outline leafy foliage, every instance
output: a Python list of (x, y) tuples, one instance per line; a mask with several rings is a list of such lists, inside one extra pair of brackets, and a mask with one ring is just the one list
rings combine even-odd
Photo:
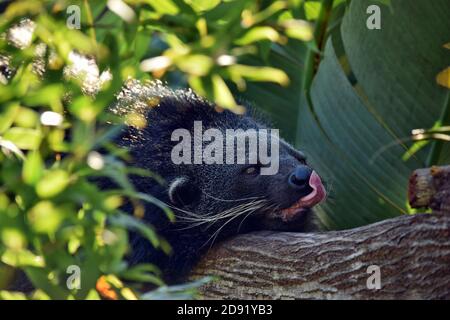
[[(366, 27), (368, 1), (351, 1), (340, 28), (330, 35), (324, 49), (324, 59), (320, 65), (305, 102), (300, 107), (299, 142), (310, 154), (317, 167), (332, 183), (334, 199), (320, 208), (321, 219), (331, 228), (345, 228), (362, 225), (409, 212), (406, 196), (406, 188), (410, 174), (415, 169), (449, 161), (448, 144), (436, 149), (433, 145), (440, 142), (420, 141), (421, 151), (410, 136), (414, 129), (439, 127), (450, 121), (448, 112), (450, 92), (436, 83), (436, 76), (448, 63), (449, 54), (443, 46), (448, 42), (449, 20), (445, 13), (450, 7), (449, 1), (419, 2), (412, 6), (405, 0), (390, 1), (390, 6), (381, 5), (381, 30), (371, 30)], [(320, 146), (314, 140), (323, 141)]]
[[(310, 40), (312, 29), (307, 22), (295, 19), (292, 12), (302, 7), (301, 1), (256, 2), (252, 1), (182, 1), (178, 0), (156, 1), (43, 1), (23, 0), (9, 4), (0, 21), (0, 54), (4, 77), (0, 86), (0, 169), (0, 288), (5, 288), (19, 270), (23, 271), (36, 289), (28, 294), (4, 290), (0, 292), (2, 298), (94, 299), (102, 297), (112, 299), (195, 297), (195, 288), (205, 281), (172, 288), (165, 287), (157, 266), (149, 265), (128, 266), (125, 257), (128, 249), (128, 229), (140, 232), (153, 247), (169, 252), (171, 247), (148, 225), (139, 219), (142, 214), (142, 200), (161, 205), (152, 196), (137, 193), (128, 179), (128, 174), (137, 170), (124, 165), (127, 151), (118, 149), (110, 142), (119, 129), (105, 124), (120, 121), (107, 112), (123, 82), (132, 77), (140, 80), (162, 78), (175, 85), (190, 85), (201, 94), (215, 101), (221, 106), (238, 112), (242, 110), (230, 92), (229, 83), (233, 83), (243, 90), (247, 82), (268, 81), (287, 86), (289, 79), (285, 72), (264, 63), (246, 63), (252, 57), (264, 57), (272, 43), (285, 44), (291, 39)], [(81, 29), (69, 28), (70, 11), (65, 10), (70, 5), (79, 7), (81, 15)], [(109, 177), (120, 187), (111, 191), (100, 190), (95, 183), (95, 177)], [(121, 211), (121, 205), (127, 202), (133, 203), (135, 215), (128, 215)], [(162, 287), (156, 291), (143, 295), (143, 283)], [(81, 284), (70, 277), (75, 267), (79, 267)], [(139, 170), (139, 174), (158, 180), (152, 173)], [(164, 208), (169, 220), (173, 218), (171, 210)], [(99, 150), (108, 150), (105, 156)]]
[(249, 84), (244, 96), (269, 112), (284, 136), (307, 154), (310, 162), (324, 178), (328, 185), (329, 199), (317, 209), (321, 221), (330, 229), (341, 229), (363, 225), (383, 219), (411, 212), (407, 204), (406, 189), (409, 176), (413, 169), (449, 162), (448, 126), (450, 122), (450, 97), (445, 70), (448, 65), (449, 52), (446, 48), (450, 26), (446, 12), (450, 9), (448, 1), (419, 2), (413, 6), (405, 0), (379, 1), (381, 12), (381, 30), (369, 30), (365, 24), (369, 16), (367, 9), (374, 1), (321, 1), (314, 15), (298, 12), (298, 18), (311, 19), (315, 23), (313, 43), (290, 43), (286, 46), (273, 46), (268, 56), (273, 65), (287, 71), (291, 81), (289, 87), (283, 88), (267, 84)]
[[(366, 25), (368, 1), (321, 0), (260, 0), (211, 0), (46, 1), (22, 0), (10, 4), (0, 18), (0, 62), (4, 78), (0, 78), (0, 230), (0, 289), (6, 287), (18, 270), (24, 271), (36, 289), (28, 295), (5, 290), (0, 291), (1, 298), (78, 298), (105, 298), (146, 299), (195, 297), (195, 288), (205, 281), (166, 288), (155, 265), (128, 266), (125, 259), (128, 249), (128, 230), (138, 231), (156, 248), (169, 252), (169, 245), (141, 220), (144, 200), (160, 205), (152, 196), (137, 193), (126, 176), (133, 171), (164, 183), (151, 173), (126, 166), (127, 152), (116, 148), (110, 141), (120, 126), (110, 127), (107, 123), (120, 121), (107, 112), (122, 84), (131, 77), (141, 80), (163, 79), (173, 86), (188, 86), (223, 107), (239, 113), (243, 110), (235, 96), (253, 102), (270, 115), (285, 137), (307, 153), (313, 166), (328, 180), (332, 199), (319, 208), (320, 218), (330, 228), (348, 228), (408, 212), (404, 190), (409, 173), (416, 167), (448, 162), (450, 153), (447, 145), (428, 138), (447, 137), (449, 119), (448, 56), (449, 0), (419, 1), (412, 6), (407, 0), (376, 0), (382, 9), (382, 30), (368, 30)], [(80, 30), (68, 28), (69, 4), (81, 10)], [(100, 190), (93, 181), (101, 175), (116, 181), (119, 189), (111, 191)], [(81, 287), (66, 286), (71, 265), (81, 268)], [(19, 33), (16, 42), (10, 41), (16, 27), (27, 23), (25, 17), (33, 21), (29, 38)], [(135, 215), (127, 215), (119, 209), (126, 202), (133, 204)], [(161, 287), (146, 294), (144, 284)], [(410, 140), (411, 130), (419, 128), (414, 138), (420, 142)], [(169, 209), (164, 208), (168, 219), (174, 219)], [(78, 66), (88, 65), (93, 74)]]

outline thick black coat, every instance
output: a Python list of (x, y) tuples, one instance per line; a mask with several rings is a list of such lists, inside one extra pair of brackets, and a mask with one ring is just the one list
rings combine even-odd
[[(280, 139), (280, 166), (278, 174), (270, 176), (246, 174), (245, 170), (248, 165), (175, 165), (171, 160), (171, 150), (177, 142), (171, 141), (171, 134), (175, 129), (184, 128), (192, 131), (194, 121), (202, 120), (203, 129), (216, 128), (224, 132), (227, 129), (252, 129), (263, 128), (267, 126), (248, 115), (239, 115), (226, 110), (220, 110), (212, 104), (196, 95), (190, 90), (172, 90), (157, 82), (148, 83), (144, 85), (136, 81), (130, 81), (119, 95), (117, 104), (111, 108), (113, 113), (125, 118), (127, 125), (117, 141), (119, 145), (129, 148), (132, 159), (128, 164), (147, 169), (161, 176), (165, 181), (164, 186), (147, 177), (132, 176), (132, 181), (137, 190), (154, 196), (171, 207), (177, 218), (175, 223), (169, 222), (164, 213), (154, 205), (146, 204), (144, 219), (155, 226), (160, 236), (164, 237), (172, 247), (172, 253), (169, 257), (161, 251), (153, 249), (150, 243), (136, 234), (132, 235), (132, 251), (130, 255), (130, 263), (151, 262), (161, 267), (168, 282), (179, 282), (193, 266), (201, 254), (215, 242), (238, 233), (270, 228), (291, 228), (302, 231), (311, 228), (310, 215), (305, 213), (296, 223), (286, 226), (273, 220), (268, 224), (265, 218), (267, 212), (288, 208), (302, 196), (291, 189), (287, 182), (289, 175), (296, 166), (305, 163), (304, 156)], [(229, 213), (213, 221), (208, 220), (202, 221), (202, 217), (210, 217), (225, 212)], [(131, 206), (125, 208), (131, 212)], [(174, 188), (181, 184), (182, 188)]]

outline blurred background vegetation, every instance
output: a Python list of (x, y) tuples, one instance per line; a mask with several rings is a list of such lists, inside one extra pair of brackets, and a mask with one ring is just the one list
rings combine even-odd
[[(129, 269), (125, 260), (128, 244), (127, 230), (135, 230), (147, 237), (152, 245), (169, 252), (171, 247), (140, 219), (143, 200), (158, 203), (151, 195), (137, 193), (127, 179), (127, 173), (136, 173), (159, 179), (150, 172), (125, 166), (127, 151), (118, 149), (110, 142), (119, 128), (104, 125), (115, 120), (105, 109), (114, 102), (122, 84), (132, 77), (141, 80), (162, 79), (173, 87), (189, 87), (223, 107), (239, 113), (244, 110), (239, 101), (249, 101), (269, 116), (285, 138), (307, 154), (312, 164), (328, 182), (330, 199), (318, 209), (321, 220), (328, 229), (349, 228), (410, 212), (406, 199), (407, 178), (414, 168), (449, 162), (448, 129), (450, 114), (449, 86), (450, 44), (449, 0), (419, 1), (395, 0), (367, 1), (324, 0), (320, 1), (294, 0), (265, 1), (233, 0), (176, 0), (42, 1), (26, 0), (0, 3), (0, 168), (0, 289), (5, 289), (20, 269), (37, 289), (27, 294), (4, 290), (0, 292), (1, 298), (29, 298), (78, 299), (103, 297), (133, 299), (140, 298), (195, 297), (196, 283), (178, 287), (165, 287), (156, 266), (143, 264)], [(368, 6), (376, 3), (381, 11), (381, 30), (367, 29)], [(121, 187), (113, 191), (100, 191), (91, 180), (98, 176), (108, 176)], [(80, 266), (81, 285), (74, 280), (67, 286), (70, 265)], [(136, 209), (133, 217), (119, 210), (123, 201), (131, 201)], [(160, 286), (156, 291), (146, 292), (144, 283)], [(107, 155), (100, 156), (99, 149), (109, 150)], [(172, 212), (165, 207), (166, 214), (173, 220)]]

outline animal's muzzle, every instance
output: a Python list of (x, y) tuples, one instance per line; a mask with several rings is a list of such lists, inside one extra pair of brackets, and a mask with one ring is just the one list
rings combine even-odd
[(297, 200), (289, 205), (289, 207), (283, 208), (281, 210), (271, 211), (266, 218), (268, 221), (272, 221), (280, 220), (284, 223), (291, 223), (297, 221), (301, 221), (302, 217), (306, 218), (310, 209), (325, 199), (326, 195), (325, 189), (318, 174), (307, 166), (303, 165), (295, 168), (288, 177), (288, 183), (293, 193), (295, 193)]
[(289, 176), (288, 181), (290, 187), (298, 194), (300, 200), (296, 203), (301, 205), (304, 207), (311, 207), (322, 201), (325, 197), (326, 193), (320, 178), (315, 171), (313, 171), (310, 167), (303, 165), (297, 166)]
[(310, 167), (303, 165), (299, 166), (297, 166), (289, 176), (288, 180), (289, 186), (295, 190), (300, 193), (301, 196), (305, 196), (312, 192), (313, 190), (309, 184), (309, 182), (311, 175), (313, 171)]

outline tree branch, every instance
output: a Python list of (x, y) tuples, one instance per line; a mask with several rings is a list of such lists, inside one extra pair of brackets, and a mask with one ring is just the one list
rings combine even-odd
[(409, 180), (408, 194), (410, 205), (414, 208), (430, 208), (436, 211), (446, 212), (450, 214), (450, 165), (448, 166), (434, 166), (430, 168), (420, 169), (414, 171)]
[[(307, 234), (295, 233), (260, 232), (240, 236), (220, 244), (208, 253), (193, 272), (193, 278), (209, 275), (220, 276), (219, 280), (204, 286), (201, 290), (205, 298), (252, 299), (390, 299), (433, 299), (450, 298), (450, 216), (440, 213), (403, 216), (351, 230)], [(371, 274), (366, 271), (370, 265), (380, 266), (381, 278), (381, 289), (368, 289), (366, 283)]]

